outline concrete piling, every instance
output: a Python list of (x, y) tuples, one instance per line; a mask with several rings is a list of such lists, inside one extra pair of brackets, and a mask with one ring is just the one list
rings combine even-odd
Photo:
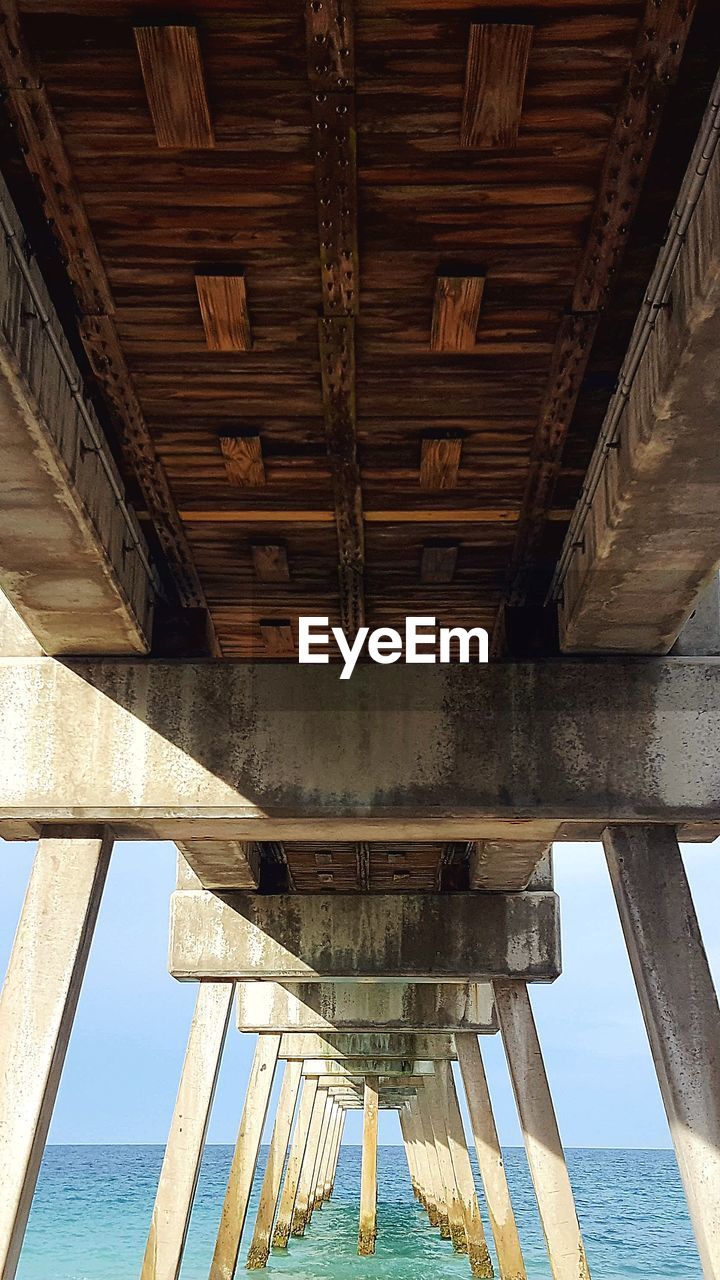
[(301, 1062), (288, 1061), (285, 1066), (274, 1126), (265, 1169), (253, 1235), (247, 1259), (247, 1269), (263, 1269), (266, 1265), (270, 1250), (270, 1241), (296, 1104), (301, 1081)]
[(42, 838), (38, 847), (0, 999), (0, 1200), (0, 1275), (3, 1280), (14, 1280), (98, 913), (112, 849), (110, 832), (99, 828), (67, 838)]
[(299, 1180), (307, 1143), (317, 1090), (317, 1079), (308, 1078), (303, 1081), (302, 1095), (289, 1158), (285, 1175), (272, 1242), (272, 1249), (286, 1249), (290, 1235)]
[(463, 1033), (455, 1036), (459, 1065), (465, 1091), (478, 1161), (501, 1280), (526, 1280), (526, 1270), (511, 1200), (478, 1039), (474, 1033)]
[(243, 1112), (235, 1148), (208, 1280), (232, 1280), (236, 1269), (241, 1240), (274, 1078), (280, 1043), (280, 1035), (263, 1034), (259, 1036), (249, 1079)]
[(364, 1104), (360, 1212), (358, 1243), (358, 1253), (362, 1256), (374, 1255), (377, 1232), (377, 1152), (378, 1130), (378, 1080), (374, 1077), (366, 1077), (364, 1085)]

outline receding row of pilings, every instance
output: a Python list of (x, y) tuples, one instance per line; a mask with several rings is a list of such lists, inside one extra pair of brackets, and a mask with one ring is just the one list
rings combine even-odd
[[(210, 1271), (210, 1280), (231, 1280), (237, 1267), (268, 1109), (280, 1063), (284, 1068), (247, 1262), (248, 1269), (265, 1268), (272, 1248), (286, 1249), (292, 1237), (304, 1236), (314, 1213), (332, 1195), (346, 1111), (364, 1111), (357, 1251), (363, 1256), (374, 1253), (377, 1230), (378, 1113), (382, 1108), (398, 1111), (412, 1189), (432, 1224), (458, 1253), (467, 1254), (472, 1275), (488, 1278), (494, 1274), (471, 1165), (453, 1067), (457, 1063), (467, 1103), (495, 1251), (502, 1280), (521, 1280), (526, 1274), (477, 1034), (470, 1032), (418, 1036), (316, 1035), (281, 1032), (258, 1035)], [(495, 999), (553, 1275), (560, 1280), (575, 1280), (588, 1274), (581, 1234), (526, 984), (508, 980), (495, 983)], [(175, 1280), (179, 1272), (229, 1011), (228, 985), (204, 983), (200, 988), (175, 1111), (161, 1172), (141, 1280)], [(405, 1051), (414, 1038), (426, 1059), (392, 1057), (394, 1039)], [(382, 1040), (384, 1057), (370, 1056)], [(318, 1056), (300, 1057), (308, 1048)]]
[[(430, 1215), (464, 1241), (474, 1268), (484, 1265), (483, 1240), (472, 1200), (449, 1063), (458, 1057), (502, 1280), (519, 1280), (524, 1270), (476, 1037), (457, 1025), (451, 1054), (427, 1051), (439, 1023), (416, 1023), (428, 1060), (411, 1057), (395, 1081), (387, 1044), (372, 1061), (341, 1050), (334, 1035), (327, 1055), (309, 1050), (306, 1036), (295, 1051), (278, 1029), (259, 1036), (220, 1221), (209, 1280), (233, 1280), (278, 1060), (287, 1064), (251, 1250), (252, 1266), (260, 1265), (274, 1239), (280, 1247), (325, 1197), (335, 1154), (325, 1109), (331, 1097), (337, 1112), (366, 1104), (359, 1247), (371, 1249), (375, 1231), (377, 1108), (400, 1107), (414, 1189)], [(720, 1011), (676, 837), (672, 826), (609, 826), (604, 835), (607, 861), (705, 1277), (720, 1280)], [(41, 838), (0, 999), (0, 1280), (14, 1280), (110, 858), (113, 837), (106, 828), (74, 829)], [(177, 1280), (234, 993), (233, 980), (201, 982), (142, 1270), (143, 1280)], [(492, 989), (554, 1280), (585, 1280), (588, 1273), (577, 1216), (525, 981), (493, 976)], [(283, 1179), (288, 1140), (292, 1151)]]

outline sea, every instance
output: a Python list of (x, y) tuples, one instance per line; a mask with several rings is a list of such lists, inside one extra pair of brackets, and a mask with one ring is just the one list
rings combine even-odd
[[(163, 1151), (161, 1146), (49, 1146), (45, 1153), (18, 1273), (20, 1280), (138, 1280)], [(670, 1151), (573, 1149), (566, 1152), (591, 1272), (595, 1280), (701, 1280), (702, 1276), (674, 1156)], [(378, 1165), (378, 1240), (374, 1258), (359, 1258), (356, 1252), (360, 1172), (360, 1147), (343, 1146), (333, 1199), (314, 1215), (304, 1240), (292, 1240), (287, 1253), (272, 1253), (266, 1275), (303, 1280), (459, 1280), (470, 1275), (467, 1259), (453, 1253), (450, 1243), (442, 1240), (412, 1196), (403, 1147), (380, 1147)], [(182, 1280), (207, 1280), (232, 1149), (227, 1146), (207, 1146), (182, 1268)], [(523, 1149), (509, 1148), (503, 1154), (530, 1280), (549, 1280), (551, 1276)], [(237, 1272), (243, 1274), (265, 1156), (262, 1152)]]

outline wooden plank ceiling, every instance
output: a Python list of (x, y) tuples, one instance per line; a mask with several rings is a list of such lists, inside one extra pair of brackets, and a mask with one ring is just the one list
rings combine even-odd
[[(179, 605), (208, 607), (221, 654), (229, 658), (287, 658), (293, 651), (299, 614), (328, 614), (333, 625), (400, 624), (407, 613), (434, 613), (444, 624), (495, 626), (504, 605), (540, 598), (582, 479), (591, 438), (574, 416), (600, 318), (609, 308), (667, 96), (672, 93), (696, 4), (691, 0), (538, 0), (519, 8), (501, 0), (480, 10), (474, 0), (198, 0), (170, 5), (161, 0), (1, 0), (0, 62), (7, 88), (7, 109), (72, 281), (79, 332), (107, 409), (107, 422)], [(369, 876), (378, 886), (405, 872), (377, 850), (369, 868), (350, 846), (333, 854), (332, 884)], [(319, 874), (318, 851), (296, 846), (287, 855), (295, 881)], [(429, 849), (413, 874), (434, 886), (443, 850)]]

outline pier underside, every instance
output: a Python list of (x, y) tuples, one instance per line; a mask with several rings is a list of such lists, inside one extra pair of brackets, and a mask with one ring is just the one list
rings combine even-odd
[[(113, 847), (128, 839), (175, 841), (178, 881), (170, 904), (169, 971), (198, 992), (141, 1272), (142, 1280), (178, 1280), (224, 1045), (231, 1028), (256, 1041), (209, 1277), (234, 1278), (264, 1133), (270, 1145), (245, 1264), (256, 1270), (306, 1232), (333, 1191), (347, 1110), (364, 1113), (357, 1253), (375, 1253), (379, 1111), (397, 1111), (413, 1192), (427, 1219), (477, 1276), (524, 1280), (526, 1270), (483, 1065), (482, 1036), (502, 1037), (553, 1280), (588, 1280), (590, 1273), (533, 1012), (530, 987), (561, 975), (561, 905), (553, 884), (552, 843), (601, 839), (705, 1276), (720, 1280), (720, 1011), (678, 845), (720, 835), (720, 378), (720, 23), (713, 0), (532, 0), (523, 7), (456, 0), (238, 0), (0, 0), (0, 713), (0, 838), (39, 842), (0, 1004), (0, 1280), (14, 1279)], [(344, 645), (379, 628), (347, 680), (341, 662), (300, 663), (300, 618), (337, 628)], [(456, 634), (442, 662), (430, 645), (401, 661), (408, 616), (426, 628), (485, 628), (491, 661), (470, 663)], [(483, 1190), (478, 1198), (462, 1115), (464, 1099)]]

